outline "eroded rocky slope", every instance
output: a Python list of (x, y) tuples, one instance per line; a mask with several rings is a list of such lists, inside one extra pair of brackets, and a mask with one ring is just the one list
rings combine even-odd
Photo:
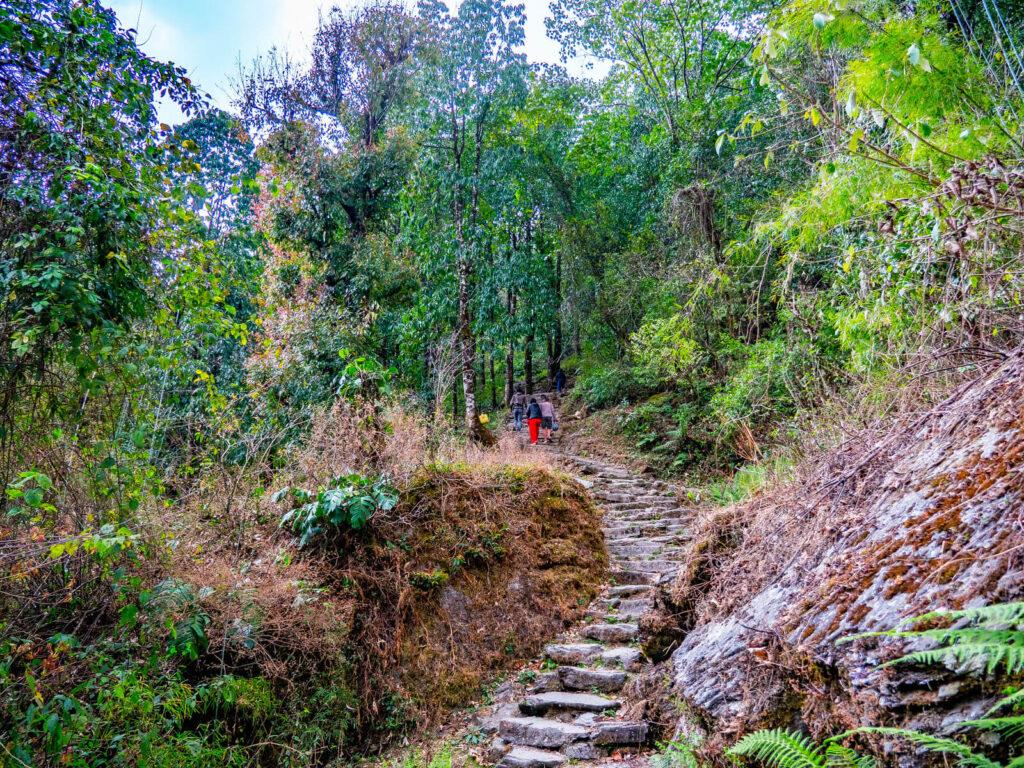
[(960, 607), (1022, 599), (1024, 551), (1024, 359), (1018, 354), (983, 379), (967, 385), (939, 405), (881, 434), (863, 435), (847, 442), (789, 486), (734, 508), (707, 514), (689, 544), (684, 569), (662, 597), (666, 607), (657, 621), (647, 618), (648, 631), (665, 633), (666, 615), (677, 646), (670, 659), (671, 692), (684, 706), (679, 731), (698, 729), (711, 736), (708, 754), (740, 733), (764, 726), (804, 727), (817, 736), (858, 725), (887, 723), (947, 732), (954, 723), (983, 712), (999, 687), (958, 674), (956, 670), (879, 669), (879, 663), (898, 651), (893, 641), (863, 640), (839, 645), (836, 641), (853, 633), (891, 628), (905, 619), (939, 607)]

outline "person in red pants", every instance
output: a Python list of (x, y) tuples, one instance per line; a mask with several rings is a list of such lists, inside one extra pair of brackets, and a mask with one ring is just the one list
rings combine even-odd
[(542, 419), (541, 409), (536, 399), (530, 398), (526, 414), (531, 444), (536, 444), (538, 440), (540, 427)]

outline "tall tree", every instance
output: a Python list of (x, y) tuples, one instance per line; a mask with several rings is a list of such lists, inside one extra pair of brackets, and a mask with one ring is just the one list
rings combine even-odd
[(457, 274), (457, 310), (456, 333), (467, 435), (476, 440), (486, 440), (487, 434), (479, 422), (475, 390), (474, 364), (476, 347), (473, 319), (474, 270), (486, 247), (481, 208), (484, 186), (486, 142), (501, 113), (524, 92), (526, 66), (524, 56), (515, 50), (524, 41), (523, 7), (498, 0), (465, 0), (453, 16), (441, 0), (421, 2), (420, 12), (430, 28), (435, 47), (435, 65), (428, 71), (424, 84), (427, 114), (433, 115), (434, 150), (440, 153)]

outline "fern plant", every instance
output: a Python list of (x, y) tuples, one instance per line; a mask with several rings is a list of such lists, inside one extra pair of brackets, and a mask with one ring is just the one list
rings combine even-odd
[[(840, 643), (868, 637), (890, 637), (932, 640), (936, 647), (904, 655), (882, 666), (906, 664), (935, 665), (951, 661), (969, 670), (988, 675), (1000, 673), (1012, 677), (1024, 673), (1024, 601), (953, 611), (939, 610), (910, 619), (903, 628), (855, 635), (844, 639)], [(806, 736), (780, 729), (758, 731), (743, 738), (726, 753), (732, 756), (752, 758), (774, 768), (864, 768), (875, 763), (839, 743), (849, 737), (860, 734), (872, 734), (903, 739), (930, 753), (942, 754), (964, 768), (1024, 768), (1024, 755), (1014, 757), (1004, 764), (977, 752), (958, 740), (907, 729), (883, 727), (862, 727), (839, 734), (818, 745)], [(996, 732), (1012, 746), (1024, 744), (1024, 714), (1018, 711), (1024, 703), (1024, 688), (1010, 687), (982, 718), (961, 723), (960, 728)], [(942, 627), (930, 626), (941, 621)]]
[(831, 738), (818, 745), (807, 736), (780, 728), (760, 730), (743, 737), (739, 742), (727, 751), (728, 756), (752, 758), (772, 768), (874, 768), (875, 762), (872, 757), (860, 755), (853, 750), (839, 743), (841, 736)]

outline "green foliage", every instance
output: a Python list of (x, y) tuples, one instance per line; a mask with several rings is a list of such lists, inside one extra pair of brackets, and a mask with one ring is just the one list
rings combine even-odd
[(936, 665), (950, 661), (969, 668), (980, 665), (985, 674), (1003, 673), (1007, 675), (1014, 675), (1024, 671), (1024, 603), (1005, 603), (953, 611), (940, 610), (916, 617), (908, 622), (915, 627), (937, 622), (946, 624), (946, 628), (900, 629), (857, 635), (845, 639), (844, 643), (866, 637), (921, 638), (934, 641), (937, 647), (911, 653), (889, 662), (887, 666), (905, 664)]
[(285, 487), (274, 493), (271, 500), (277, 503), (289, 498), (300, 505), (282, 515), (280, 526), (288, 528), (299, 537), (299, 546), (304, 547), (315, 538), (347, 529), (358, 530), (367, 525), (375, 512), (393, 509), (398, 501), (398, 491), (383, 477), (369, 477), (356, 473), (340, 476), (314, 493), (303, 489)]
[(653, 386), (680, 383), (701, 364), (701, 351), (697, 341), (692, 338), (693, 330), (692, 322), (679, 312), (667, 317), (647, 321), (633, 334), (631, 352), (635, 362), (637, 379)]
[(852, 750), (838, 743), (838, 738), (828, 740), (820, 747), (806, 736), (782, 729), (756, 731), (744, 737), (726, 752), (729, 756), (749, 758), (776, 768), (874, 768), (875, 762), (872, 758), (858, 755)]
[(700, 768), (700, 762), (695, 752), (701, 745), (702, 740), (696, 736), (684, 737), (659, 745), (657, 753), (651, 757), (651, 768)]
[[(931, 665), (956, 662), (969, 673), (991, 675), (999, 672), (1012, 677), (1024, 670), (1024, 658), (1020, 654), (1024, 619), (1024, 602), (991, 605), (961, 610), (940, 610), (912, 618), (907, 623), (918, 627), (940, 622), (947, 624), (947, 628), (896, 629), (880, 632), (864, 633), (844, 638), (840, 643), (879, 637), (925, 640), (935, 642), (938, 647), (901, 656), (885, 665)], [(926, 752), (943, 755), (965, 768), (1005, 768), (1019, 765), (1021, 757), (1013, 758), (1005, 764), (976, 751), (962, 741), (904, 728), (864, 726), (827, 739), (820, 747), (803, 735), (779, 729), (758, 731), (746, 736), (727, 752), (731, 755), (753, 758), (766, 764), (783, 768), (820, 768), (833, 765), (853, 766), (874, 765), (858, 755), (840, 743), (856, 735), (875, 735), (907, 741)], [(1014, 745), (1024, 744), (1024, 715), (1015, 713), (1021, 702), (1021, 689), (1011, 687), (1006, 695), (993, 706), (985, 718), (961, 722), (959, 728), (998, 732)], [(1003, 709), (1012, 713), (999, 717), (992, 716)], [(841, 758), (835, 762), (834, 754)]]

